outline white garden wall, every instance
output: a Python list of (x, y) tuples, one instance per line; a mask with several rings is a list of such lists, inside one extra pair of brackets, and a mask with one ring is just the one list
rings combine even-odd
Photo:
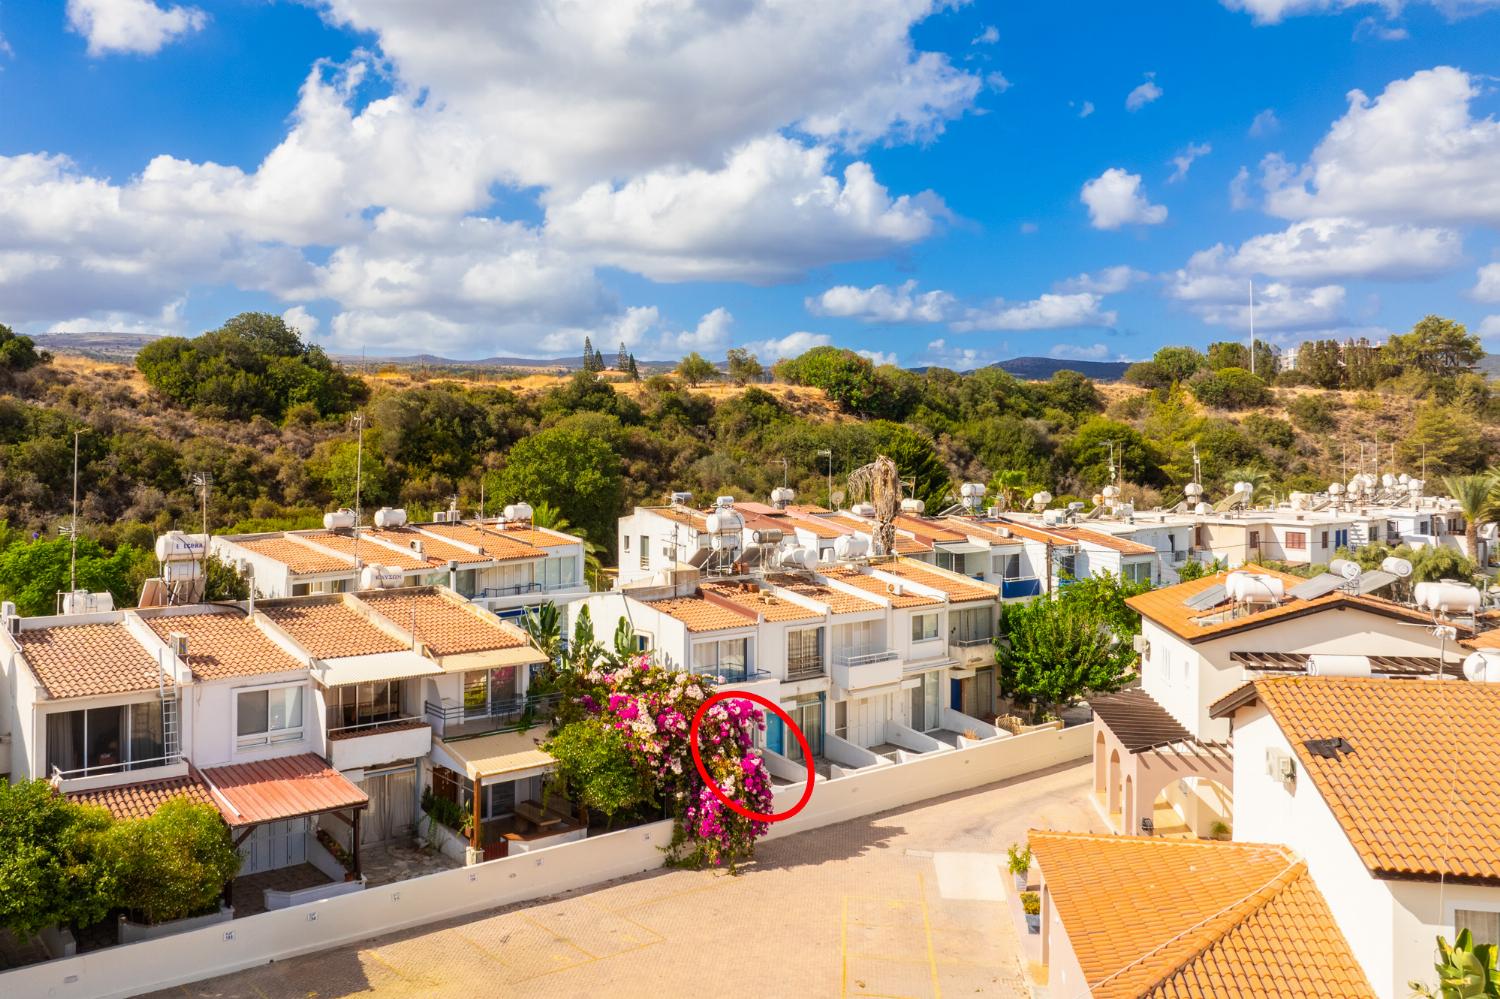
[[(663, 821), (465, 868), (443, 872), (163, 938), (24, 967), (0, 975), (0, 996), (49, 996), (64, 999), (123, 997), (178, 985), (375, 937), (389, 932), (547, 896), (661, 867), (661, 848), (671, 840), (671, 822)], [(1091, 726), (1068, 729), (1040, 731), (819, 782), (807, 807), (796, 817), (773, 825), (769, 838), (778, 838), (1089, 757)], [(776, 810), (787, 809), (802, 795), (801, 784), (776, 791)]]

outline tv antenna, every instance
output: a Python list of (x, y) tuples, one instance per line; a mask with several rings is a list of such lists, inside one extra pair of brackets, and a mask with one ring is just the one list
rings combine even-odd
[(205, 595), (207, 588), (207, 559), (209, 542), (208, 537), (208, 498), (212, 480), (211, 474), (205, 470), (193, 473), (191, 481), (193, 486), (200, 491), (201, 499), (203, 550), (200, 560), (200, 574), (204, 581)]
[(69, 530), (70, 540), (70, 592), (76, 590), (76, 556), (78, 521), (79, 485), (79, 443), (82, 430), (74, 430), (72, 501), (71, 518)]
[(1249, 323), (1250, 345), (1250, 374), (1255, 375), (1255, 347), (1256, 343), (1255, 332), (1255, 307), (1253, 277), (1249, 282)]

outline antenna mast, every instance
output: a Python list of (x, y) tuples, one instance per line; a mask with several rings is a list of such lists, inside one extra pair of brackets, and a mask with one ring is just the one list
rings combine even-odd
[(1249, 318), (1250, 340), (1250, 374), (1255, 375), (1255, 337), (1254, 314), (1255, 305), (1254, 301), (1253, 278), (1249, 282)]
[(211, 482), (211, 474), (205, 470), (193, 474), (193, 484), (201, 490), (203, 546), (203, 552), (200, 561), (200, 575), (203, 581), (205, 595), (207, 580), (207, 568), (206, 564), (209, 544), (208, 535), (208, 495)]
[(72, 506), (70, 528), (70, 592), (76, 590), (76, 550), (78, 507), (79, 442), (82, 430), (74, 430), (73, 485)]
[(362, 413), (358, 413), (353, 417), (357, 431), (356, 481), (355, 486), (355, 520), (353, 530), (353, 556), (357, 574), (362, 567), (359, 556), (359, 532), (361, 509), (363, 423), (364, 418)]

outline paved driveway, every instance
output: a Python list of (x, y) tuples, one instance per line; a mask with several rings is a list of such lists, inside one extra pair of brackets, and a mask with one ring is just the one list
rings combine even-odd
[(495, 910), (160, 993), (204, 997), (339, 997), (373, 993), (379, 997), (678, 997), (889, 997), (1026, 996), (1019, 942), (1005, 898), (1013, 886), (1003, 868), (1005, 848), (1028, 828), (1101, 829), (1088, 797), (1092, 778), (1087, 764), (979, 789), (764, 844), (754, 867), (735, 877), (709, 872), (659, 871), (541, 902)]

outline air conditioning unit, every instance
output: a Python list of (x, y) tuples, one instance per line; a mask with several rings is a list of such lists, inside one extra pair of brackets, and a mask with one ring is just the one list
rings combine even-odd
[(1296, 768), (1295, 759), (1286, 753), (1274, 748), (1268, 748), (1265, 755), (1266, 773), (1268, 777), (1281, 783), (1289, 785), (1295, 781), (1296, 775)]
[(19, 636), (22, 631), (22, 618), (18, 616), (10, 616), (5, 618), (5, 622), (9, 633), (13, 636)]
[(1150, 646), (1149, 642), (1143, 634), (1137, 634), (1133, 636), (1133, 650), (1145, 657), (1149, 657), (1150, 651)]
[(169, 641), (170, 647), (174, 655), (180, 659), (186, 658), (188, 651), (188, 637), (185, 633), (177, 632), (172, 632), (169, 636)]

